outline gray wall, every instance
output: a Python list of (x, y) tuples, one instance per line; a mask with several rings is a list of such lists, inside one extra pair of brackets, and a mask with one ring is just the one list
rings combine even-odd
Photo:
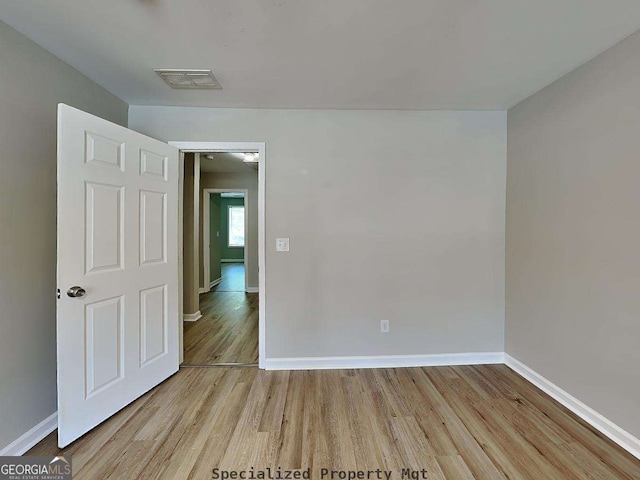
[(0, 136), (2, 172), (0, 178), (0, 319), (0, 444), (2, 448), (56, 411), (55, 295), (56, 283), (56, 133), (57, 103), (62, 102), (126, 126), (128, 108), (126, 104), (4, 23), (0, 22)]
[[(216, 188), (227, 189), (248, 189), (248, 194), (247, 201), (248, 207), (246, 211), (248, 226), (248, 233), (246, 241), (248, 245), (247, 263), (245, 266), (245, 274), (247, 277), (247, 287), (257, 289), (259, 285), (258, 264), (258, 181), (257, 172), (252, 171), (247, 173), (213, 173), (203, 172), (201, 175), (200, 190)], [(212, 272), (211, 279), (213, 280), (217, 279)], [(221, 252), (221, 258), (226, 258), (223, 252)], [(226, 243), (226, 238), (220, 240)], [(202, 248), (202, 240), (200, 244)]]
[[(357, 355), (420, 354), (504, 351), (504, 234), (506, 143), (506, 112), (252, 110), (137, 106), (130, 109), (131, 128), (168, 141), (266, 141), (266, 335), (267, 358)], [(275, 237), (291, 237), (291, 252), (275, 253)], [(379, 319), (391, 319), (391, 334), (380, 334)]]
[(200, 195), (194, 192), (199, 191), (200, 171), (199, 161), (197, 154), (185, 153), (184, 158), (183, 216), (183, 314), (194, 314), (199, 311), (199, 270), (195, 267), (201, 263), (200, 238), (195, 235), (195, 231), (202, 223), (199, 218), (200, 212), (199, 203)]
[(634, 435), (640, 437), (640, 240), (640, 37), (638, 33), (508, 111), (507, 273), (506, 352), (510, 354)]
[(210, 281), (214, 281), (221, 278), (221, 249), (220, 238), (216, 235), (220, 230), (221, 208), (221, 198), (220, 194), (210, 194), (210, 219), (209, 223), (210, 227), (210, 255), (209, 259), (210, 263)]

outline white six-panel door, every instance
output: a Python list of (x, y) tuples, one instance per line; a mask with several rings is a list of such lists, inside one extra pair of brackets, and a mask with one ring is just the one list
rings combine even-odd
[[(60, 105), (58, 112), (58, 276), (59, 299), (57, 303), (58, 437), (60, 447), (67, 445), (177, 371), (179, 359), (178, 342), (179, 329), (178, 292), (178, 149), (166, 144), (65, 105)], [(81, 287), (80, 292), (69, 292), (79, 296), (68, 296), (68, 288)]]

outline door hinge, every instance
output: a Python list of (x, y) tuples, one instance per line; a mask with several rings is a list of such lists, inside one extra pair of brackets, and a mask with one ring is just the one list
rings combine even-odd
[(57, 289), (56, 291), (56, 295), (57, 299), (60, 299), (61, 298), (61, 294), (60, 289)]

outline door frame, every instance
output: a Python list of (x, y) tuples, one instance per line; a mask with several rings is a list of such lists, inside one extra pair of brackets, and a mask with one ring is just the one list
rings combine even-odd
[(248, 289), (248, 277), (246, 269), (248, 264), (248, 256), (249, 246), (251, 245), (248, 234), (249, 226), (249, 205), (250, 203), (248, 195), (249, 190), (245, 188), (209, 188), (203, 190), (203, 258), (204, 280), (204, 293), (210, 292), (211, 286), (210, 255), (210, 243), (211, 239), (210, 230), (210, 198), (211, 194), (240, 192), (244, 193), (244, 206), (245, 210), (244, 225), (245, 238), (244, 253), (245, 276), (244, 289), (245, 293), (250, 293)]
[[(265, 169), (266, 155), (266, 144), (262, 142), (205, 142), (183, 141), (169, 141), (168, 144), (177, 147), (180, 151), (180, 168), (181, 172), (179, 190), (179, 226), (178, 230), (179, 240), (179, 245), (183, 246), (183, 202), (184, 174), (184, 153), (237, 152), (237, 153), (252, 152), (258, 152), (258, 257), (259, 279), (259, 335), (258, 344), (259, 360), (258, 364), (260, 369), (265, 369), (266, 351), (266, 263), (265, 259), (266, 251), (266, 217), (265, 213), (266, 181)], [(183, 306), (183, 289), (182, 266), (184, 261), (182, 248), (179, 250), (179, 261), (181, 277), (179, 292), (180, 292), (180, 305)], [(180, 362), (183, 362), (184, 342), (181, 327), (180, 344)], [(233, 191), (241, 191), (237, 189)]]

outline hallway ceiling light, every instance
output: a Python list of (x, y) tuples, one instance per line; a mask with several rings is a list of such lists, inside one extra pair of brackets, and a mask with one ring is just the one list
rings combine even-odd
[(252, 152), (248, 152), (244, 154), (244, 162), (248, 162), (248, 163), (257, 161), (257, 154)]

